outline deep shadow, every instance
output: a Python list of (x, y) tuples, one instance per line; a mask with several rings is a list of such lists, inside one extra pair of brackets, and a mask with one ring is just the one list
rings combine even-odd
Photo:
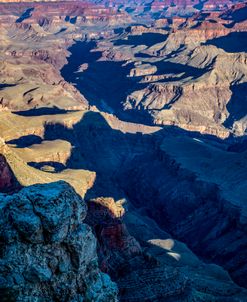
[(57, 35), (66, 31), (67, 29), (68, 28), (64, 27), (62, 28), (56, 33), (54, 34)]
[(157, 70), (156, 74), (169, 74), (178, 75), (182, 73), (183, 74), (179, 77), (172, 78), (172, 76), (170, 79), (166, 79), (167, 82), (174, 81), (178, 81), (184, 79), (188, 77), (193, 77), (194, 79), (198, 78), (208, 71), (211, 66), (207, 68), (198, 68), (178, 63), (175, 63), (167, 61), (159, 61), (152, 64), (157, 66)]
[(35, 116), (49, 115), (53, 115), (64, 114), (69, 112), (73, 112), (73, 110), (68, 111), (68, 110), (57, 108), (59, 107), (51, 107), (53, 108), (47, 107), (42, 107), (40, 108), (36, 108), (23, 111), (14, 111), (13, 113), (17, 115), (28, 117)]
[[(96, 181), (91, 189), (86, 193), (85, 200), (98, 197), (113, 197), (116, 201), (126, 196), (133, 206), (150, 218), (157, 222), (161, 229), (166, 230), (176, 238), (188, 244), (190, 248), (206, 261), (219, 264), (227, 269), (235, 281), (244, 286), (246, 285), (246, 271), (241, 270), (239, 276), (237, 268), (229, 264), (232, 258), (243, 266), (247, 255), (247, 250), (234, 235), (237, 231), (243, 239), (244, 235), (238, 223), (239, 211), (220, 196), (218, 185), (198, 180), (195, 174), (184, 169), (166, 154), (160, 147), (164, 137), (170, 135), (174, 137), (182, 135), (197, 137), (209, 144), (212, 137), (190, 132), (173, 127), (167, 127), (153, 134), (143, 134), (139, 133), (131, 134), (112, 129), (102, 115), (96, 112), (87, 112), (71, 129), (59, 123), (45, 125), (44, 140), (60, 139), (67, 140), (72, 146), (71, 155), (65, 165), (65, 169), (86, 169), (96, 172)], [(218, 251), (218, 247), (211, 245), (211, 239), (206, 240), (207, 236), (217, 224), (219, 231), (216, 240), (221, 240), (221, 236), (229, 235), (231, 239), (227, 244), (236, 244), (238, 249), (241, 253), (241, 259), (226, 250), (224, 256)], [(42, 167), (45, 163), (38, 163)], [(64, 168), (60, 164), (58, 168)], [(225, 207), (229, 204), (229, 208)], [(214, 139), (223, 142), (219, 139)]]
[(228, 128), (232, 127), (234, 122), (239, 120), (247, 115), (247, 83), (244, 83), (240, 84), (231, 86), (232, 95), (230, 100), (227, 105), (227, 109), (229, 113), (229, 117), (227, 119), (224, 123), (224, 126)]
[(142, 150), (148, 149), (151, 143), (150, 140), (153, 139), (151, 135), (143, 136), (140, 134), (125, 134), (117, 130), (112, 130), (101, 114), (93, 112), (87, 112), (84, 116), (72, 129), (69, 129), (60, 124), (46, 124), (45, 129), (44, 140), (51, 140), (60, 139), (69, 141), (72, 146), (72, 150), (71, 155), (66, 164), (66, 168), (75, 169), (83, 169), (95, 171), (97, 176), (95, 186), (86, 194), (91, 197), (104, 196), (111, 196), (115, 198), (121, 198), (122, 196), (121, 190), (119, 189), (115, 180), (116, 175), (122, 168), (128, 160), (134, 156), (134, 151), (136, 148)]
[(17, 148), (25, 148), (30, 146), (34, 144), (41, 144), (42, 140), (43, 139), (39, 136), (35, 135), (25, 135), (27, 136), (23, 136), (17, 139), (10, 140), (6, 142), (7, 144), (16, 145)]
[(237, 153), (245, 152), (247, 149), (247, 140), (245, 137), (243, 140), (232, 144), (227, 148), (228, 151), (233, 152), (239, 152)]
[[(198, 68), (191, 66), (183, 64), (160, 60), (160, 61), (156, 62), (152, 62), (152, 65), (155, 65), (157, 68), (157, 72), (153, 75), (171, 75), (171, 77), (165, 79), (166, 82), (177, 81), (179, 81), (189, 77), (191, 77), (194, 79), (201, 77), (202, 75), (211, 69), (213, 64), (211, 64), (205, 68)], [(151, 55), (140, 53), (140, 54), (135, 56), (139, 58), (142, 59), (152, 57)]]
[(198, 10), (202, 10), (204, 5), (205, 0), (203, 1), (204, 0), (200, 0), (199, 3), (194, 5), (193, 7)]
[(121, 28), (118, 28), (114, 29), (114, 34), (118, 34), (119, 35), (124, 33), (125, 29), (120, 27)]
[(231, 53), (243, 52), (247, 52), (247, 32), (234, 32), (225, 36), (213, 39), (206, 42), (205, 45), (213, 45), (224, 50), (225, 51)]
[(140, 52), (140, 53), (135, 54), (135, 57), (138, 58), (143, 59), (155, 57), (152, 55), (148, 54)]
[(23, 13), (16, 21), (16, 23), (20, 23), (24, 20), (30, 18), (34, 9), (35, 8), (30, 8), (26, 9)]
[[(40, 170), (46, 171), (51, 173), (55, 173), (60, 172), (66, 169), (66, 166), (64, 164), (57, 162), (50, 161), (48, 162), (30, 162), (28, 163), (30, 166)], [(45, 167), (50, 167), (53, 169), (45, 169)]]
[(87, 196), (91, 198), (99, 196), (111, 196), (115, 198), (121, 198), (123, 194), (118, 184), (117, 177), (121, 178), (123, 171), (129, 167), (135, 167), (135, 159), (137, 155), (143, 154), (145, 162), (145, 157), (149, 158), (150, 154), (155, 157), (157, 156), (156, 152), (165, 136), (169, 135), (174, 136), (189, 136), (200, 139), (207, 140), (207, 143), (219, 144), (223, 141), (216, 137), (211, 135), (202, 135), (196, 132), (189, 132), (176, 127), (168, 126), (157, 132), (152, 134), (146, 134), (138, 133), (134, 134), (128, 133), (124, 133), (118, 130), (113, 130), (101, 114), (96, 112), (86, 112), (79, 122), (70, 128), (58, 123), (54, 124), (50, 123), (45, 125), (44, 140), (54, 140), (59, 139), (69, 141), (72, 147), (71, 155), (66, 164), (66, 168), (73, 169), (84, 169), (97, 172), (96, 182), (92, 189), (88, 191)]
[[(61, 73), (65, 80), (74, 84), (77, 88), (86, 98), (89, 102), (90, 105), (94, 105), (102, 111), (114, 114), (123, 120), (138, 122), (142, 122), (147, 124), (151, 124), (151, 119), (148, 113), (144, 111), (134, 112), (131, 110), (127, 111), (123, 111), (122, 103), (126, 100), (127, 95), (134, 91), (144, 88), (146, 84), (139, 84), (139, 78), (130, 78), (128, 76), (133, 65), (122, 66), (124, 62), (100, 61), (101, 53), (99, 52), (91, 52), (95, 47), (95, 42), (85, 42), (77, 41), (69, 50), (72, 54), (68, 59), (68, 64), (62, 68)], [(84, 62), (88, 64), (87, 68), (82, 73), (77, 71)]]
[(0, 82), (0, 90), (4, 89), (5, 88), (16, 86), (16, 84), (1, 84)]
[(135, 47), (139, 45), (145, 45), (149, 47), (158, 43), (165, 42), (168, 36), (169, 35), (165, 35), (156, 33), (144, 33), (141, 35), (129, 35), (127, 39), (125, 39), (114, 41), (114, 45), (116, 46), (127, 45), (132, 45)]
[(247, 18), (247, 7), (243, 7), (243, 8), (235, 10), (231, 10), (228, 12), (222, 14), (221, 16), (223, 19), (232, 21), (228, 27), (232, 27), (237, 23), (239, 23), (245, 21)]
[(70, 23), (72, 24), (76, 24), (77, 18), (77, 16), (73, 17), (70, 18)]
[(197, 17), (196, 15), (196, 20), (201, 21), (207, 20), (205, 19), (208, 18), (210, 15), (210, 13), (199, 13)]

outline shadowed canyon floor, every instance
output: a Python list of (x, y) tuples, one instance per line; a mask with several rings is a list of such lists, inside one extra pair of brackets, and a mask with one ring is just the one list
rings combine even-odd
[(153, 301), (216, 301), (247, 301), (247, 202), (247, 149), (246, 145), (247, 111), (246, 101), (247, 67), (246, 41), (247, 25), (247, 5), (242, 1), (175, 1), (113, 1), (110, 6), (106, 1), (72, 2), (0, 3), (0, 210), (0, 272), (1, 276), (0, 293), (6, 301), (120, 301), (128, 302)]

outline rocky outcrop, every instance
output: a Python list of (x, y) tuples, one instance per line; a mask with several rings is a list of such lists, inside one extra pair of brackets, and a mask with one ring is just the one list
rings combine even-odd
[(0, 192), (4, 192), (7, 193), (13, 192), (19, 188), (19, 185), (12, 170), (7, 161), (4, 155), (6, 147), (6, 145), (3, 139), (0, 136)]
[(88, 211), (86, 221), (94, 230), (99, 243), (98, 250), (99, 248), (99, 255), (102, 269), (106, 272), (111, 273), (114, 277), (118, 276), (118, 271), (123, 263), (126, 263), (130, 259), (141, 253), (141, 247), (134, 237), (130, 236), (126, 226), (122, 221), (125, 210), (122, 205), (122, 201), (115, 202), (113, 198), (98, 198), (87, 201)]
[(117, 301), (117, 288), (107, 275), (100, 272), (97, 264), (96, 241), (89, 226), (83, 223), (86, 213), (86, 206), (84, 202), (66, 182), (58, 182), (45, 185), (35, 185), (24, 189), (17, 194), (10, 196), (0, 195), (1, 216), (0, 221), (1, 255), (0, 269), (1, 275), (0, 292), (2, 301), (108, 301)]
[(142, 76), (149, 75), (153, 74), (157, 72), (157, 67), (149, 64), (143, 64), (138, 65), (134, 68), (130, 70), (130, 77), (137, 77)]
[[(179, 272), (170, 267), (165, 268), (158, 263), (157, 259), (145, 253), (136, 239), (130, 234), (124, 221), (125, 210), (123, 206), (124, 200), (115, 201), (111, 198), (101, 198), (92, 199), (87, 202), (88, 206), (88, 213), (85, 221), (92, 226), (98, 240), (98, 252), (100, 264), (103, 271), (109, 273), (118, 286), (120, 291), (119, 295), (121, 301), (142, 301), (143, 299), (155, 301), (161, 301), (169, 297), (176, 297), (185, 293), (188, 287), (188, 283), (185, 277)], [(149, 282), (152, 278), (152, 283)]]
[(13, 173), (7, 162), (5, 158), (1, 153), (0, 156), (0, 192), (7, 192), (15, 190), (18, 185)]

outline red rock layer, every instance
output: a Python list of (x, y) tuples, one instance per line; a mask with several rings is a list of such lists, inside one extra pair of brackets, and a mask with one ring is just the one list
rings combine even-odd
[[(61, 21), (67, 16), (74, 17), (72, 18), (78, 17), (79, 21), (89, 21), (120, 22), (120, 23), (131, 20), (127, 13), (118, 11), (118, 8), (105, 7), (104, 5), (96, 5), (92, 3), (86, 2), (64, 1), (58, 2), (51, 2), (43, 3), (35, 2), (31, 4), (34, 9), (31, 15), (28, 19), (28, 23), (35, 21), (39, 23), (48, 23), (53, 17), (57, 17), (59, 14)], [(30, 8), (30, 3), (23, 2), (21, 3), (8, 3), (0, 0), (1, 6), (0, 15), (9, 15), (10, 12), (20, 15), (27, 9)], [(76, 18), (74, 22), (77, 22)]]
[(8, 164), (5, 158), (1, 153), (0, 156), (0, 192), (6, 192), (13, 191), (15, 190), (17, 186), (15, 178), (11, 169)]
[(122, 220), (125, 211), (120, 202), (115, 202), (113, 198), (97, 198), (88, 201), (88, 212), (86, 220), (88, 224), (93, 227), (99, 242), (99, 248), (100, 262), (102, 270), (109, 273), (112, 269), (114, 270), (113, 266), (116, 261), (121, 261), (121, 259), (127, 257), (127, 258), (132, 257), (137, 254), (141, 253), (141, 248), (138, 242), (130, 235), (126, 226)]

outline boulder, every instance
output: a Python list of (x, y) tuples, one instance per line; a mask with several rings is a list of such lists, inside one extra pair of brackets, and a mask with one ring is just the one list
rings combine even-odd
[(83, 223), (87, 209), (85, 203), (68, 183), (61, 181), (54, 183), (30, 186), (11, 196), (0, 194), (0, 241), (1, 247), (0, 270), (0, 295), (4, 301), (84, 301), (117, 301), (117, 286), (111, 281), (110, 277), (100, 271), (98, 267), (98, 261), (96, 251), (96, 240), (89, 226)]

